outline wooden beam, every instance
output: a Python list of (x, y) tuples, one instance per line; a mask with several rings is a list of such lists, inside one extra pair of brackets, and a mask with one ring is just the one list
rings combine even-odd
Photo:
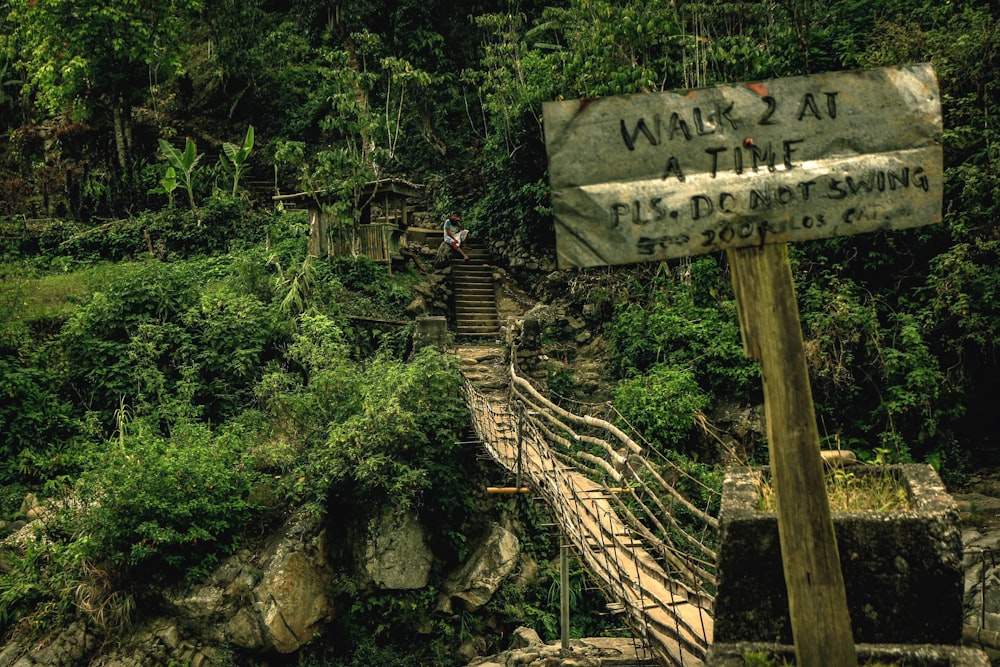
[(857, 661), (841, 568), (828, 498), (796, 300), (786, 243), (728, 251), (745, 352), (761, 363), (771, 472), (776, 492), (779, 536), (797, 664), (801, 667), (856, 667)]

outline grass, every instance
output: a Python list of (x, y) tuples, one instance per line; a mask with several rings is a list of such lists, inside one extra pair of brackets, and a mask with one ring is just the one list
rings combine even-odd
[(28, 323), (50, 320), (65, 319), (83, 302), (89, 299), (92, 294), (105, 288), (120, 277), (139, 268), (137, 263), (106, 262), (74, 270), (51, 273), (34, 277), (25, 277), (21, 267), (7, 264), (0, 267), (0, 302), (10, 313), (10, 318)]
[[(910, 505), (907, 491), (898, 478), (887, 469), (881, 466), (870, 466), (863, 474), (856, 474), (845, 468), (838, 468), (828, 473), (826, 477), (828, 495), (831, 511), (836, 512), (869, 511), (880, 512), (908, 509)], [(759, 511), (776, 511), (774, 489), (769, 480), (760, 479), (760, 501), (758, 507)]]

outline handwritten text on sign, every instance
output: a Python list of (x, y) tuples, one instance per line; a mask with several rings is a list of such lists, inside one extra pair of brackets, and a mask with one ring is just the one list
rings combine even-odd
[(688, 91), (545, 103), (544, 120), (560, 267), (584, 267), (662, 259), (745, 246), (814, 239), (940, 222), (942, 191), (941, 109), (936, 77), (929, 64), (801, 77)]

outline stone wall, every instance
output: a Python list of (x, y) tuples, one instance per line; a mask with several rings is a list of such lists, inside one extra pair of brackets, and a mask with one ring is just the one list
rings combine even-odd
[[(956, 506), (930, 465), (889, 466), (906, 485), (912, 509), (888, 512), (833, 512), (833, 518), (855, 641), (875, 643), (950, 644), (961, 638), (963, 577), (961, 537)], [(718, 592), (715, 609), (715, 641), (773, 641), (788, 644), (792, 641), (776, 514), (758, 511), (758, 485), (754, 470), (733, 467), (726, 472), (720, 516), (720, 541), (718, 571)], [(876, 466), (854, 466), (854, 474), (880, 474)]]

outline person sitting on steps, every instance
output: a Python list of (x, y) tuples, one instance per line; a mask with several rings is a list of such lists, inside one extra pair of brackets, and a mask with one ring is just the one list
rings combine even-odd
[(444, 220), (443, 230), (444, 234), (444, 241), (448, 242), (463, 258), (465, 261), (469, 261), (469, 257), (465, 251), (465, 243), (469, 232), (462, 225), (461, 217), (458, 212), (453, 211)]

